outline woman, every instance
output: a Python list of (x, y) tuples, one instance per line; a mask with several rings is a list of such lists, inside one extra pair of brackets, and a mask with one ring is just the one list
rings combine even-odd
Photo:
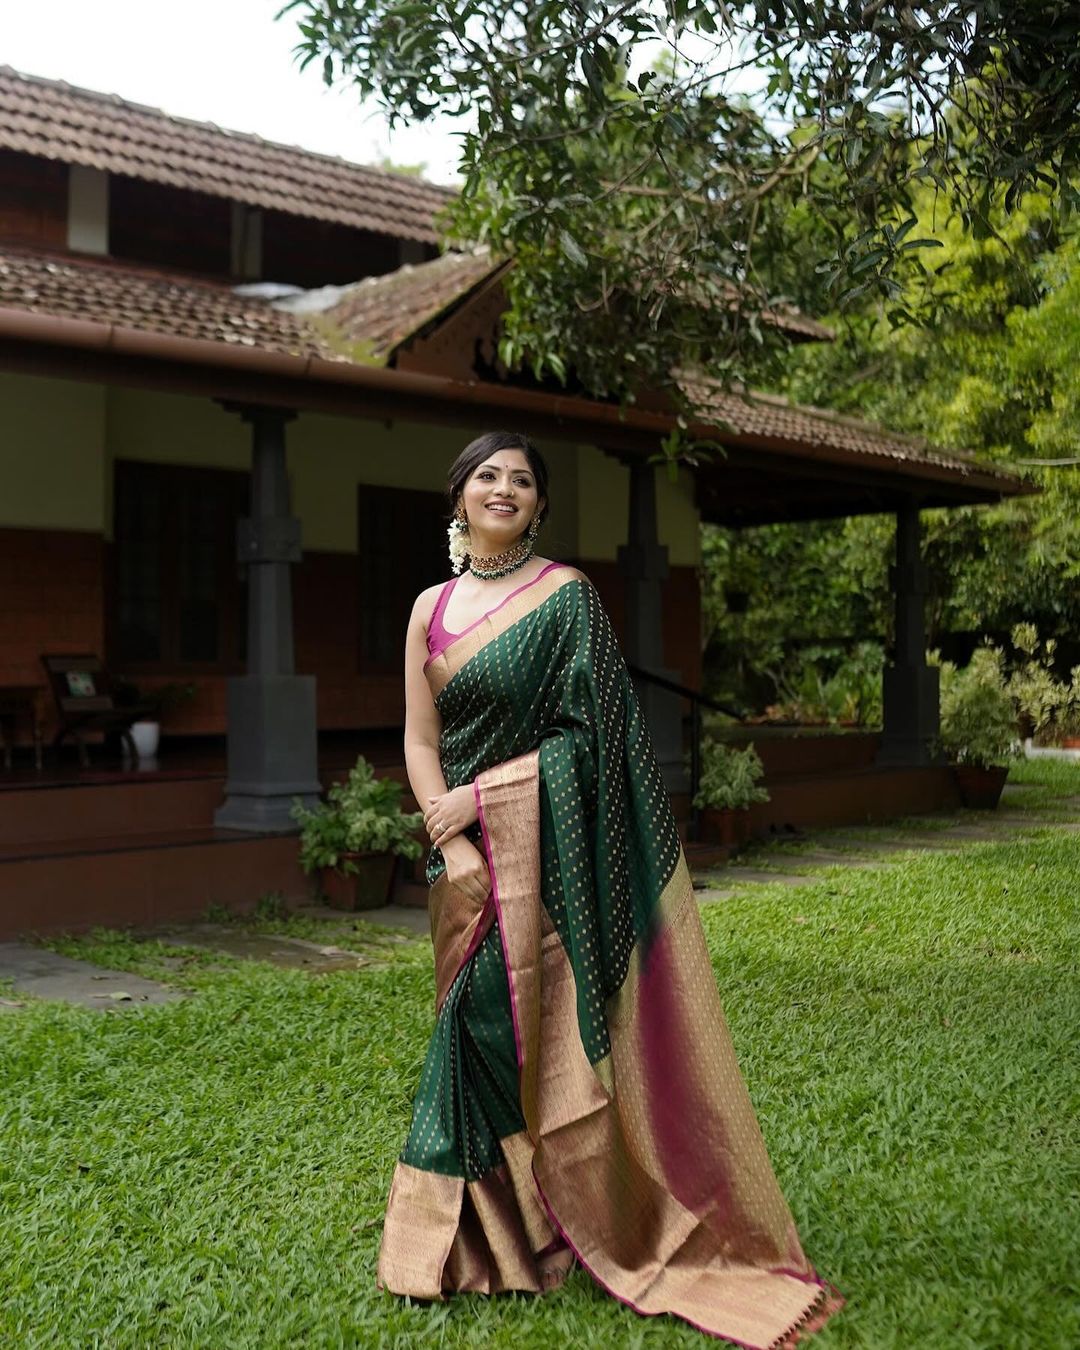
[(534, 555), (534, 540), (549, 506), (546, 465), (524, 436), (491, 432), (468, 445), (450, 470), (451, 558), (468, 572), (417, 597), (406, 643), (406, 762), (433, 846), (428, 873), (435, 957), (437, 1022), (387, 1207), (378, 1283), (398, 1294), (435, 1299), (450, 1291), (547, 1290), (560, 1282), (576, 1257), (609, 1292), (643, 1313), (674, 1312), (704, 1330), (754, 1348), (780, 1345), (823, 1321), (832, 1304), (801, 1250), (790, 1212), (776, 1184), (724, 1024), (690, 880), (668, 800), (625, 666), (595, 591), (581, 571)]

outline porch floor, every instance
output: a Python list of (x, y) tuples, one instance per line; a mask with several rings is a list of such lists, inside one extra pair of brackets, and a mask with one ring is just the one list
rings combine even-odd
[[(215, 829), (212, 817), (223, 796), (226, 773), (225, 741), (211, 741), (166, 743), (158, 763), (132, 766), (93, 750), (90, 767), (80, 768), (74, 753), (48, 759), (40, 773), (26, 763), (0, 775), (0, 942), (28, 934), (83, 929), (97, 925), (144, 926), (199, 918), (217, 907), (249, 912), (264, 895), (275, 894), (292, 903), (311, 903), (315, 886), (298, 868), (296, 837)], [(820, 737), (801, 740), (798, 748), (761, 745), (771, 801), (753, 810), (752, 823), (758, 835), (796, 832), (802, 828), (860, 824), (951, 807), (956, 799), (947, 769), (884, 768), (873, 764), (873, 737)], [(342, 777), (362, 753), (384, 774), (406, 783), (399, 728), (374, 732), (325, 735), (319, 739), (319, 777), (325, 788)], [(400, 903), (424, 904), (420, 865), (400, 868), (395, 898)], [(729, 853), (715, 845), (687, 844), (691, 867), (707, 867), (723, 862)], [(684, 831), (689, 813), (689, 798), (675, 796), (675, 813)], [(406, 789), (405, 807), (415, 805)]]
[[(0, 768), (0, 792), (33, 788), (106, 785), (206, 778), (225, 779), (227, 764), (224, 737), (165, 737), (159, 758), (133, 765), (102, 745), (89, 747), (89, 766), (80, 767), (74, 748), (66, 745), (58, 752), (47, 753), (41, 770), (35, 769), (29, 751), (21, 748), (11, 769)], [(402, 733), (400, 728), (355, 733), (347, 732), (322, 733), (319, 739), (318, 763), (320, 778), (325, 784), (347, 771), (361, 753), (386, 773), (402, 766)]]

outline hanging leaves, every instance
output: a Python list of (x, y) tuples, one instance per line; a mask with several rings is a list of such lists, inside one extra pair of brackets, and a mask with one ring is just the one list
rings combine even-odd
[(900, 293), (935, 241), (911, 237), (913, 192), (929, 186), (975, 237), (989, 237), (991, 210), (1017, 211), (1033, 192), (1052, 195), (1052, 210), (1063, 218), (1076, 207), (1080, 143), (1080, 7), (1062, 0), (986, 0), (928, 5), (849, 4), (847, 0), (703, 0), (597, 0), (576, 6), (553, 0), (508, 5), (497, 0), (291, 0), (282, 11), (297, 20), (300, 61), (321, 60), (326, 80), (353, 80), (360, 97), (376, 96), (392, 122), (446, 116), (461, 120), (463, 192), (443, 222), (449, 239), (487, 242), (497, 255), (516, 256), (503, 351), (534, 370), (558, 370), (592, 393), (632, 400), (645, 388), (677, 391), (673, 371), (696, 365), (727, 381), (749, 380), (776, 361), (786, 342), (777, 316), (786, 305), (850, 306), (874, 297), (900, 325), (917, 319)]

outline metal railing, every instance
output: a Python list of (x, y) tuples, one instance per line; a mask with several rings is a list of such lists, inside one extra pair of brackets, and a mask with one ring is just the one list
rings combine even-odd
[(701, 774), (702, 708), (724, 713), (738, 721), (745, 720), (745, 711), (736, 709), (707, 695), (702, 691), (673, 681), (644, 668), (628, 663), (628, 669), (632, 676), (688, 700), (691, 708), (690, 761), (690, 796), (691, 804), (688, 834), (689, 840), (697, 840), (700, 828), (700, 809), (693, 804), (699, 790)]

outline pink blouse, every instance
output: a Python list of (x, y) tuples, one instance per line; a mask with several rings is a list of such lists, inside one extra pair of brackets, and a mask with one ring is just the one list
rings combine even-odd
[(429, 621), (427, 633), (427, 643), (430, 661), (453, 642), (478, 626), (483, 620), (496, 612), (518, 594), (537, 582), (554, 569), (569, 565), (558, 562), (551, 562), (534, 578), (514, 590), (495, 606), (491, 610), (487, 611), (460, 633), (452, 633), (445, 627), (442, 617), (451, 594), (460, 577), (454, 577), (442, 588)]

